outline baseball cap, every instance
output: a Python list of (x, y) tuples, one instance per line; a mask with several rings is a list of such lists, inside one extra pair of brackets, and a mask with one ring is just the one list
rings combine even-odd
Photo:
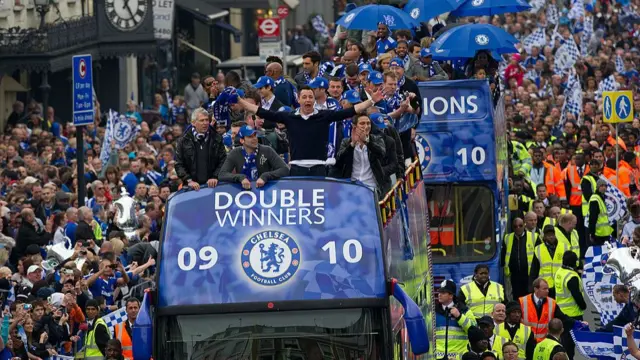
[(258, 89), (262, 88), (266, 86), (273, 86), (274, 82), (273, 81), (270, 77), (266, 76), (261, 76), (258, 80), (254, 86), (254, 87)]
[(238, 133), (238, 137), (241, 138), (248, 137), (246, 136), (251, 136), (256, 133), (256, 131), (253, 127), (246, 125), (245, 125), (241, 127)]
[(422, 48), (420, 51), (420, 57), (428, 57), (434, 55), (430, 52), (432, 51), (428, 48)]
[(150, 138), (151, 141), (163, 141), (163, 140), (162, 136), (156, 133), (157, 134), (153, 134)]
[(369, 72), (373, 71), (372, 66), (369, 64), (367, 63), (363, 63), (359, 65), (359, 73), (368, 72)]
[(322, 88), (327, 89), (328, 87), (328, 80), (322, 77), (317, 77), (310, 82), (309, 82), (308, 86), (313, 89)]
[(371, 122), (376, 125), (379, 129), (385, 129), (387, 126), (385, 122), (385, 120), (387, 117), (387, 115), (380, 113), (371, 113), (370, 118)]
[(36, 265), (32, 265), (28, 268), (27, 273), (28, 274), (32, 273), (38, 270), (42, 270), (42, 268), (40, 266)]
[(404, 61), (402, 59), (398, 58), (393, 58), (391, 61), (389, 66), (391, 67), (393, 66), (404, 67)]
[(356, 104), (361, 102), (361, 99), (359, 93), (355, 90), (349, 90), (343, 94), (343, 99), (347, 101), (352, 104)]
[(476, 320), (479, 325), (481, 324), (490, 325), (494, 325), (494, 321), (493, 320), (490, 316), (487, 315), (483, 316)]
[(366, 79), (376, 85), (379, 85), (383, 83), (384, 81), (382, 73), (381, 73), (377, 71), (371, 71)]

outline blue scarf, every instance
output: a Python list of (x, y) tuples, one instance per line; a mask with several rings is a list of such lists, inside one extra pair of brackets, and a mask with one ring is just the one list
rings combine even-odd
[(421, 62), (420, 62), (423, 68), (428, 70), (429, 77), (433, 77), (435, 75), (435, 71), (434, 67), (432, 63), (428, 64)]
[(403, 75), (401, 79), (399, 80), (397, 85), (399, 90), (405, 83), (406, 79), (407, 78)]
[(236, 103), (238, 96), (243, 96), (233, 87), (226, 87), (218, 97), (215, 102), (212, 103), (210, 107), (212, 109), (213, 115), (216, 120), (217, 124), (224, 125), (229, 128), (231, 123), (230, 114), (230, 105)]
[(242, 170), (242, 172), (246, 177), (250, 181), (256, 181), (258, 178), (258, 172), (256, 163), (256, 159), (258, 150), (250, 154), (247, 153), (243, 146), (242, 148), (242, 154), (245, 160)]
[(196, 140), (206, 142), (209, 134), (209, 129), (203, 134), (201, 134), (197, 132), (195, 127), (193, 126), (191, 126), (192, 133)]
[[(336, 154), (336, 150), (339, 146), (337, 134), (338, 134), (338, 122), (331, 122), (329, 130), (329, 141), (327, 145), (327, 158), (334, 158)], [(342, 120), (342, 139), (349, 138), (351, 137), (352, 122), (351, 119)]]

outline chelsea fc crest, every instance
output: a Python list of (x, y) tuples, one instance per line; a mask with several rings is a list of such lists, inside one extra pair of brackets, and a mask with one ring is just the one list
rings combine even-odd
[(283, 284), (294, 276), (300, 265), (300, 250), (298, 245), (295, 240), (288, 235), (278, 231), (263, 231), (250, 238), (245, 244), (242, 250), (241, 257), (241, 261), (242, 267), (246, 275), (254, 282), (264, 286), (274, 286)]
[(420, 162), (422, 167), (423, 171), (426, 170), (431, 160), (432, 155), (431, 152), (431, 148), (427, 140), (422, 136), (416, 133), (416, 145)]

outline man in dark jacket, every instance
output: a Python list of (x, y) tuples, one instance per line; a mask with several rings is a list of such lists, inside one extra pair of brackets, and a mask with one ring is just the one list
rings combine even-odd
[(86, 207), (81, 207), (78, 211), (78, 224), (76, 229), (75, 236), (76, 242), (80, 241), (80, 242), (92, 240), (95, 242), (95, 237), (93, 229), (91, 223), (93, 220), (93, 213), (91, 209), (85, 206)]
[(27, 248), (30, 244), (35, 244), (39, 246), (44, 246), (48, 244), (53, 235), (37, 226), (36, 218), (33, 210), (28, 208), (21, 211), (22, 223), (19, 229), (16, 241), (16, 246), (11, 253), (11, 264), (17, 264), (18, 260), (24, 256)]
[(239, 130), (238, 135), (240, 139), (241, 147), (234, 148), (228, 155), (224, 163), (220, 172), (220, 181), (241, 183), (244, 189), (251, 189), (251, 182), (255, 181), (257, 188), (263, 187), (269, 180), (276, 180), (289, 174), (289, 169), (285, 163), (271, 147), (258, 144), (258, 139), (256, 129), (246, 125)]
[(630, 301), (630, 293), (627, 286), (618, 284), (613, 287), (613, 299), (618, 304), (625, 304), (623, 308), (617, 316), (605, 326), (596, 331), (613, 333), (613, 326), (619, 326), (623, 327), (627, 324), (636, 320), (638, 316), (638, 306), (632, 301)]
[(390, 185), (389, 177), (384, 175), (383, 165), (386, 150), (384, 141), (382, 137), (370, 133), (371, 131), (371, 122), (368, 116), (364, 115), (358, 115), (353, 118), (353, 126), (351, 138), (343, 139), (336, 157), (336, 168), (341, 171), (341, 177), (363, 182), (367, 186), (374, 188), (383, 194), (389, 189)]
[(217, 185), (219, 172), (226, 158), (226, 152), (224, 147), (222, 138), (209, 124), (209, 115), (206, 110), (200, 108), (193, 111), (191, 118), (191, 126), (187, 128), (184, 134), (177, 140), (176, 149), (176, 162), (175, 167), (177, 175), (183, 183), (198, 191), (201, 184), (206, 184), (210, 187), (214, 187)]

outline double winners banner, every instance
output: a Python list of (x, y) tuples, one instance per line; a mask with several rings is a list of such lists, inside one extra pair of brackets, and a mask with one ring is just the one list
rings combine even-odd
[(160, 256), (158, 287), (158, 307), (279, 301), (380, 298), (387, 297), (381, 230), (376, 199), (373, 191), (362, 185), (332, 180), (282, 180), (269, 183), (262, 189), (246, 191), (237, 184), (223, 184), (213, 189), (206, 188), (176, 194), (168, 203), (166, 213), (167, 221)]

